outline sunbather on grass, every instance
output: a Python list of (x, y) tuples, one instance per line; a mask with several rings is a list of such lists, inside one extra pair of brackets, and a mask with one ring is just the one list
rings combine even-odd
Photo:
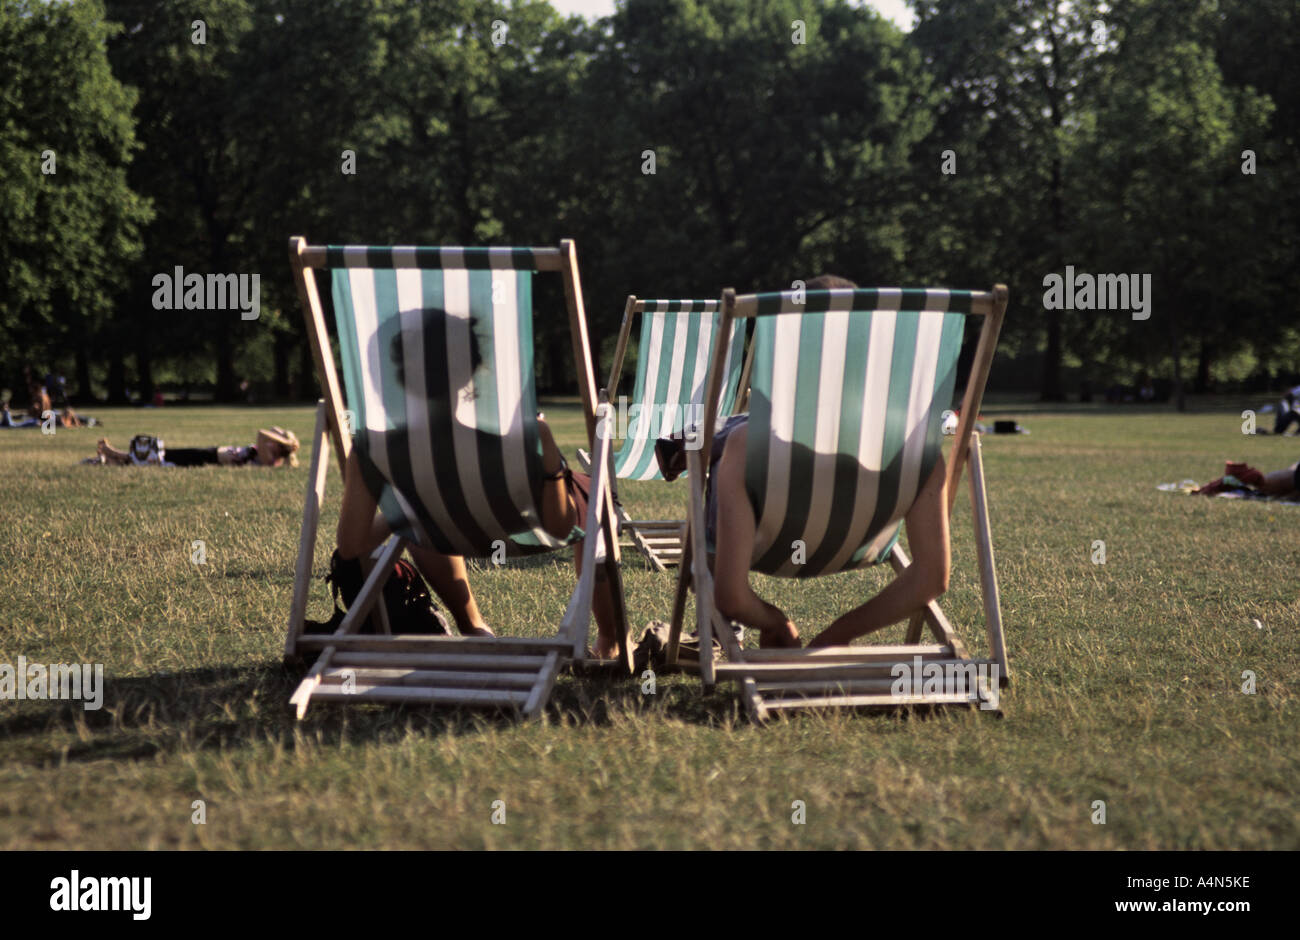
[(1225, 477), (1233, 477), (1241, 483), (1254, 488), (1265, 495), (1283, 497), (1294, 494), (1300, 495), (1300, 462), (1295, 463), (1287, 468), (1266, 474), (1243, 463), (1228, 461), (1225, 465), (1225, 476), (1213, 481), (1194, 491), (1198, 495), (1214, 495), (1231, 486)]
[(97, 445), (97, 457), (101, 463), (125, 466), (153, 464), (163, 464), (181, 467), (212, 465), (237, 466), (297, 467), (297, 455), (300, 445), (294, 432), (278, 427), (258, 429), (254, 445), (201, 448), (162, 448), (161, 462), (158, 458), (158, 448), (162, 444), (149, 435), (138, 435), (127, 450), (114, 449), (106, 438), (101, 438)]
[[(799, 647), (799, 630), (783, 611), (759, 597), (750, 586), (749, 574), (756, 533), (756, 517), (744, 486), (747, 416), (734, 416), (716, 436), (710, 462), (717, 465), (710, 477), (710, 505), (708, 510), (710, 523), (716, 517), (714, 569), (715, 602), (720, 613), (728, 619), (758, 630), (762, 647)], [(941, 456), (905, 518), (912, 564), (869, 601), (844, 614), (811, 640), (809, 646), (844, 645), (856, 638), (912, 616), (947, 590), (950, 568), (950, 559), (945, 462)], [(806, 283), (808, 289), (852, 288), (855, 283), (825, 274)]]

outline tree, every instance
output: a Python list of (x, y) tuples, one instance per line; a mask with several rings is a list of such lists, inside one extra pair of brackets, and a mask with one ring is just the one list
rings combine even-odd
[(1279, 233), (1268, 204), (1276, 197), (1274, 177), (1243, 174), (1242, 142), (1265, 140), (1272, 104), (1251, 90), (1227, 87), (1207, 42), (1217, 21), (1215, 5), (1196, 0), (1175, 3), (1134, 0), (1117, 4), (1116, 17), (1122, 22), (1112, 63), (1093, 92), (1097, 106), (1076, 134), (1075, 179), (1087, 181), (1087, 190), (1077, 196), (1081, 234), (1100, 270), (1150, 273), (1154, 298), (1150, 320), (1136, 325), (1122, 313), (1111, 315), (1111, 345), (1153, 365), (1157, 360), (1169, 363), (1177, 408), (1185, 408), (1185, 359), (1196, 358), (1198, 385), (1204, 390), (1213, 357), (1269, 341), (1277, 322), (1269, 307), (1282, 299), (1273, 287), (1287, 262), (1275, 249)]
[[(127, 171), (137, 148), (131, 109), (135, 98), (111, 73), (104, 45), (115, 30), (106, 23), (99, 0), (51, 4), (14, 0), (0, 0), (0, 129), (0, 271), (0, 333), (5, 348), (29, 359), (77, 354), (80, 395), (90, 393), (85, 353), (111, 308), (113, 294), (124, 282), (126, 268), (140, 252), (139, 228), (149, 219), (149, 205), (128, 186)], [(2, 367), (12, 375), (18, 362), (5, 360)]]
[(929, 148), (936, 163), (939, 150), (953, 149), (961, 162), (957, 186), (935, 179), (936, 213), (951, 244), (955, 230), (967, 233), (956, 243), (984, 263), (984, 271), (1006, 272), (1012, 284), (1026, 289), (1014, 290), (1007, 332), (1011, 343), (1042, 334), (1045, 344), (1039, 395), (1045, 400), (1063, 399), (1064, 311), (1042, 308), (1038, 289), (1043, 277), (1083, 258), (1075, 237), (1077, 215), (1066, 170), (1075, 133), (1086, 108), (1085, 92), (1097, 79), (1107, 43), (1104, 4), (1087, 0), (914, 0), (918, 23), (911, 36), (944, 94)]
[(776, 290), (828, 268), (864, 279), (888, 278), (902, 267), (905, 243), (898, 218), (908, 195), (900, 184), (931, 121), (927, 82), (918, 59), (897, 29), (870, 10), (838, 2), (812, 4), (750, 0), (628, 0), (610, 20), (583, 79), (577, 110), (585, 122), (571, 138), (567, 161), (586, 201), (578, 229), (598, 253), (592, 283), (611, 334), (628, 291), (673, 296), (715, 296), (722, 287)]

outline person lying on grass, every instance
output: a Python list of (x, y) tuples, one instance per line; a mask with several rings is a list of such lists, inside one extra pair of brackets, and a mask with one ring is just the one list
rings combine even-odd
[[(590, 476), (569, 470), (543, 414), (537, 414), (537, 426), (544, 479), (538, 507), (543, 528), (554, 538), (566, 538), (574, 527), (585, 524)], [(359, 437), (345, 464), (343, 498), (337, 531), (337, 552), (343, 563), (354, 563), (389, 538), (393, 531), (377, 507), (377, 500), (363, 474), (359, 451), (365, 438)], [(416, 565), (451, 614), (461, 635), (490, 637), (495, 635), (483, 618), (469, 582), (464, 557), (441, 553), (430, 547), (409, 544), (409, 550)], [(592, 610), (598, 625), (598, 638), (594, 653), (597, 658), (609, 658), (617, 654), (617, 635), (613, 602), (603, 568), (597, 571)], [(473, 396), (472, 377), (484, 363), (470, 317), (470, 350), (471, 383), (457, 394)], [(446, 329), (436, 321), (446, 316), (442, 311), (426, 310), (427, 328)], [(582, 571), (582, 542), (574, 545), (574, 561), (579, 577)], [(395, 344), (393, 359), (401, 381), (401, 355)]]
[[(748, 414), (730, 416), (713, 438), (706, 496), (706, 529), (716, 549), (713, 559), (715, 603), (719, 612), (730, 620), (759, 631), (761, 648), (800, 647), (799, 630), (783, 611), (758, 596), (750, 585), (749, 574), (756, 533), (756, 518), (744, 484)], [(905, 518), (912, 563), (867, 603), (845, 613), (810, 641), (809, 647), (844, 645), (861, 636), (911, 617), (947, 590), (950, 570), (950, 555), (945, 464), (942, 454)], [(672, 441), (679, 447), (657, 446), (656, 453), (667, 479), (671, 470), (685, 465), (679, 441)], [(806, 289), (856, 288), (856, 283), (831, 274), (808, 280)]]
[(1266, 474), (1243, 463), (1228, 461), (1225, 465), (1225, 476), (1210, 482), (1193, 492), (1198, 495), (1214, 495), (1233, 486), (1225, 477), (1233, 477), (1242, 484), (1254, 488), (1265, 495), (1275, 497), (1300, 496), (1300, 461), (1284, 469)]
[(247, 446), (229, 446), (205, 448), (164, 448), (157, 439), (147, 435), (137, 435), (127, 450), (114, 449), (103, 437), (97, 442), (97, 458), (100, 463), (119, 465), (156, 465), (186, 467), (210, 465), (237, 466), (297, 467), (297, 453), (301, 445), (294, 433), (277, 426), (258, 430), (255, 444)]

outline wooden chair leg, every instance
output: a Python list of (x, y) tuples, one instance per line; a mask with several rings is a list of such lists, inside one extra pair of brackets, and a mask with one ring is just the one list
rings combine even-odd
[(677, 663), (685, 611), (687, 591), (691, 581), (692, 549), (689, 522), (684, 530), (683, 547), (673, 605), (669, 640), (665, 653), (666, 664), (671, 666)]
[[(379, 560), (363, 584), (351, 607), (335, 632), (334, 636), (344, 636), (356, 631), (361, 623), (369, 614), (372, 607), (381, 597), (383, 587), (391, 573), (393, 564), (402, 547), (402, 540), (394, 537), (385, 544)], [(321, 684), (321, 676), (329, 666), (333, 656), (337, 651), (336, 646), (327, 646), (323, 650), (290, 699), (290, 704), (296, 706), (299, 720), (304, 716), (312, 693)]]
[(1001, 686), (1009, 685), (1010, 674), (1001, 619), (1000, 598), (995, 569), (982, 460), (980, 435), (973, 434), (970, 456), (970, 482), (976, 541), (976, 550), (980, 568), (981, 591), (984, 603), (990, 655), (999, 665)]
[[(381, 602), (376, 605), (371, 614), (370, 621), (376, 632), (385, 635), (393, 635), (386, 604)], [(371, 553), (362, 557), (360, 561), (362, 568), (363, 576), (368, 577), (375, 567), (377, 558), (384, 553), (382, 545)], [(400, 548), (393, 561), (401, 556)], [(390, 538), (396, 539), (397, 535)]]
[[(620, 671), (628, 676), (633, 673), (632, 650), (633, 642), (625, 602), (621, 577), (621, 565), (616, 546), (607, 552), (603, 567), (605, 575), (605, 583), (614, 608), (615, 622), (618, 633), (618, 659)], [(607, 516), (603, 522), (608, 543), (613, 547), (615, 540), (613, 521)]]
[[(918, 615), (929, 628), (939, 642), (950, 647), (954, 657), (964, 659), (970, 658), (969, 652), (943, 613), (936, 601), (931, 601)], [(896, 545), (890, 555), (889, 560), (897, 574), (911, 565), (911, 561), (901, 546)], [(908, 643), (919, 642), (920, 634), (919, 628), (915, 635), (915, 640), (909, 638)], [(911, 638), (915, 619), (909, 622), (908, 635)]]
[(284, 654), (287, 659), (296, 655), (296, 643), (303, 629), (321, 508), (323, 502), (328, 464), (328, 449), (325, 402), (321, 399), (317, 406), (315, 429), (312, 440), (313, 448), (305, 499), (299, 549), (295, 569), (294, 587)]

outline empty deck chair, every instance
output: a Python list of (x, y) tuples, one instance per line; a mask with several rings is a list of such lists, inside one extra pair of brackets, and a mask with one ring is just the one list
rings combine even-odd
[[(941, 453), (943, 415), (951, 401), (966, 318), (979, 317), (982, 327), (947, 465), (949, 511), (968, 454), (980, 574), (990, 651), (988, 659), (974, 660), (935, 601), (909, 623), (904, 644), (788, 650), (743, 650), (714, 605), (704, 526), (705, 477), (717, 409), (705, 407), (704, 449), (687, 454), (691, 472), (690, 558), (680, 573), (667, 655), (675, 662), (689, 581), (695, 582), (700, 640), (699, 670), (706, 687), (721, 679), (739, 681), (748, 713), (760, 722), (775, 710), (817, 707), (964, 704), (995, 708), (999, 689), (1009, 681), (978, 437), (972, 435), (1007, 302), (1007, 290), (999, 284), (990, 292), (935, 290), (849, 289), (791, 292), (722, 296), (723, 329), (739, 318), (756, 318), (745, 478), (757, 525), (751, 569), (779, 577), (813, 578), (887, 560), (899, 572), (910, 562), (897, 542), (902, 521)], [(726, 368), (715, 354), (706, 401), (717, 402)], [(711, 636), (722, 644), (729, 661), (715, 665)], [(920, 644), (923, 624), (934, 634), (934, 644)], [(959, 682), (921, 682), (941, 672)], [(910, 675), (901, 691), (895, 680)]]
[[(628, 296), (606, 392), (611, 403), (615, 401), (634, 318), (642, 315), (633, 397), (627, 408), (627, 435), (614, 457), (615, 478), (642, 481), (663, 480), (654, 451), (655, 440), (699, 425), (712, 345), (719, 328), (718, 300), (643, 300)], [(634, 520), (616, 503), (621, 532), (626, 533), (655, 569), (661, 571), (681, 560), (685, 520)], [(744, 357), (744, 322), (736, 319), (728, 331), (718, 412), (720, 418), (732, 414), (745, 390), (751, 360)], [(617, 496), (617, 481), (610, 481)]]
[[(576, 528), (567, 539), (555, 539), (542, 528), (537, 502), (542, 483), (533, 370), (531, 283), (533, 271), (560, 273), (564, 283), (572, 340), (590, 444), (607, 460), (613, 444), (597, 423), (609, 424), (607, 405), (597, 408), (574, 245), (566, 240), (557, 248), (322, 247), (294, 238), (289, 251), (322, 386), (285, 655), (320, 654), (292, 698), (300, 718), (312, 700), (366, 700), (511, 707), (533, 717), (544, 707), (561, 667), (585, 655), (594, 585), (599, 566), (609, 579), (621, 628), (620, 663), (631, 671), (607, 463), (596, 463), (586, 520), (583, 571), (555, 636), (534, 638), (356, 635), (405, 544), (412, 543), (467, 557), (516, 556), (558, 550), (583, 535)], [(353, 446), (393, 533), (339, 628), (333, 635), (304, 635), (302, 631), (328, 456), (327, 435), (342, 468)], [(339, 385), (314, 270), (329, 270), (344, 386)], [(477, 348), (482, 365), (471, 366), (471, 344)]]

